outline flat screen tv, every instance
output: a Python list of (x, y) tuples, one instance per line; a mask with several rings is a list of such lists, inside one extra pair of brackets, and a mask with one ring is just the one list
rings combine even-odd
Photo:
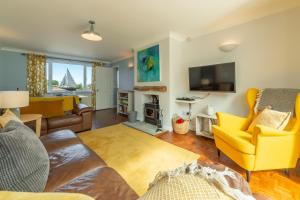
[(225, 63), (205, 66), (193, 67), (189, 68), (189, 86), (191, 91), (195, 91), (218, 92), (235, 92), (236, 90), (235, 79), (235, 63), (233, 62), (231, 63)]

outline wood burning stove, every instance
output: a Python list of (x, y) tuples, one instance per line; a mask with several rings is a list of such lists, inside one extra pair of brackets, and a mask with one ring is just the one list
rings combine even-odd
[(151, 95), (152, 99), (152, 102), (146, 103), (144, 105), (144, 121), (151, 124), (159, 126), (161, 125), (160, 116), (161, 115), (160, 112), (159, 100), (157, 95)]

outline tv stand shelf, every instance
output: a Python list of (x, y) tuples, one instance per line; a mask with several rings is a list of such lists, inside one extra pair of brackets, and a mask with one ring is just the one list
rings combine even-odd
[(175, 102), (178, 103), (192, 104), (197, 103), (201, 101), (201, 99), (189, 100), (179, 100), (177, 98)]
[(199, 102), (203, 99), (199, 99), (187, 100), (182, 100), (176, 99), (175, 102), (178, 103), (182, 103), (190, 105), (189, 106), (188, 117), (189, 115), (189, 120), (191, 120), (191, 112), (192, 104), (194, 104)]
[(217, 123), (217, 119), (216, 115), (209, 115), (202, 113), (200, 113), (196, 115), (196, 135), (198, 135), (212, 139), (214, 139), (214, 137), (212, 131), (212, 125), (216, 124)]

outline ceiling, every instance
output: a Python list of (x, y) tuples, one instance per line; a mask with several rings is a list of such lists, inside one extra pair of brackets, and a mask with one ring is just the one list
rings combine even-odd
[[(53, 53), (106, 60), (111, 61), (130, 55), (130, 49), (149, 41), (167, 36), (171, 31), (188, 38), (192, 38), (197, 36), (229, 27), (271, 14), (295, 7), (300, 5), (299, 0), (186, 0), (86, 0), (82, 1), (72, 0), (50, 0), (46, 1), (36, 0), (1, 0), (0, 11), (0, 45), (5, 46), (35, 51)], [(88, 22), (91, 18), (96, 21), (95, 30), (103, 37), (103, 41), (99, 42), (92, 42), (85, 40), (80, 37), (81, 33), (89, 28)]]

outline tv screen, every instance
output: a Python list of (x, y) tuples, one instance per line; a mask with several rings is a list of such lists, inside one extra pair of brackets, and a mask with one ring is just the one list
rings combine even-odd
[(236, 91), (235, 80), (235, 63), (233, 62), (231, 63), (227, 63), (195, 67), (189, 68), (189, 82), (190, 90), (193, 91), (211, 91), (230, 92), (234, 92)]

